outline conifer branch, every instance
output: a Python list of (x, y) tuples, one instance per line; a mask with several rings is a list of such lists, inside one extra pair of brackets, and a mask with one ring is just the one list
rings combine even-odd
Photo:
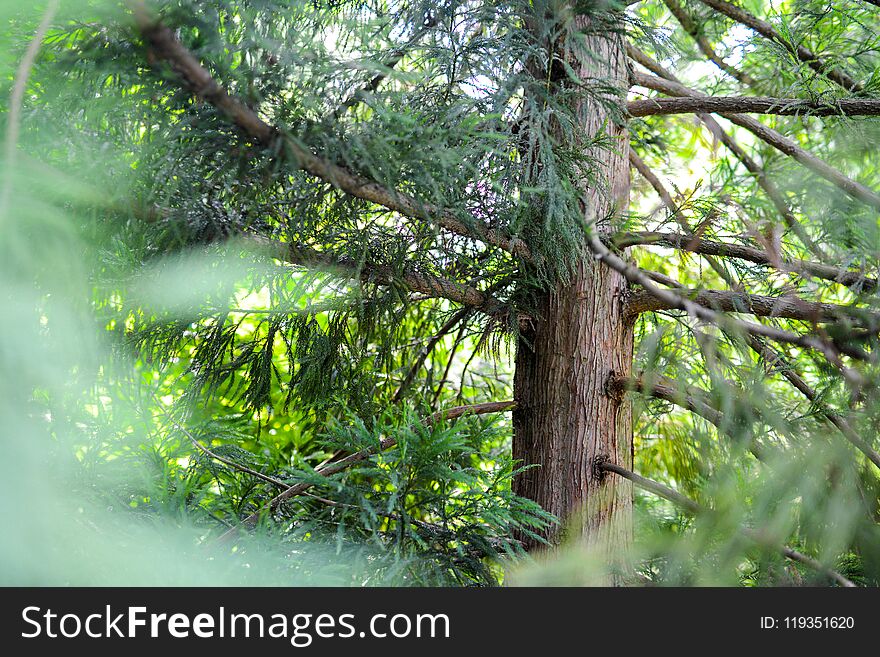
[(798, 374), (787, 360), (774, 349), (754, 336), (749, 336), (748, 340), (750, 348), (770, 367), (781, 374), (787, 381), (815, 406), (820, 414), (828, 421), (835, 426), (846, 439), (869, 459), (880, 470), (880, 453), (861, 437), (856, 432), (844, 417), (822, 402), (815, 390)]
[[(196, 437), (181, 424), (175, 420), (171, 413), (163, 409), (163, 412), (172, 425), (187, 437), (193, 446), (210, 458), (226, 465), (236, 470), (254, 477), (282, 489), (288, 488), (289, 484), (277, 479), (259, 472), (218, 454), (201, 444)], [(161, 401), (155, 394), (154, 397), (160, 408), (163, 408)]]
[[(663, 232), (643, 231), (642, 232), (622, 233), (613, 238), (612, 243), (618, 248), (640, 245), (656, 245), (713, 256), (734, 258), (769, 267), (777, 267), (765, 250), (733, 243), (713, 241), (690, 235)], [(783, 259), (781, 270), (831, 281), (867, 292), (877, 290), (877, 279), (866, 276), (863, 271), (845, 269), (805, 260), (795, 259)]]
[(764, 37), (783, 47), (800, 61), (806, 64), (815, 71), (823, 75), (840, 86), (852, 92), (859, 92), (864, 90), (863, 85), (857, 82), (841, 69), (821, 59), (814, 53), (803, 45), (791, 43), (786, 39), (767, 21), (760, 19), (741, 8), (723, 0), (699, 0), (704, 4), (737, 22), (750, 28)]
[(880, 99), (842, 99), (826, 102), (794, 98), (780, 98), (749, 96), (707, 96), (701, 97), (656, 98), (628, 102), (627, 109), (630, 115), (636, 117), (690, 113), (757, 113), (790, 116), (880, 116)]
[(438, 343), (451, 331), (461, 323), (466, 320), (471, 311), (467, 308), (462, 308), (445, 322), (443, 326), (433, 335), (425, 346), (420, 351), (417, 357), (408, 370), (406, 375), (397, 389), (392, 399), (393, 402), (400, 402), (411, 385), (415, 378), (419, 370)]
[(641, 286), (655, 297), (672, 307), (683, 310), (696, 319), (706, 321), (722, 328), (736, 332), (761, 336), (774, 340), (818, 351), (832, 364), (837, 367), (849, 382), (859, 387), (864, 384), (863, 377), (857, 372), (846, 366), (841, 359), (841, 353), (860, 359), (865, 359), (864, 353), (859, 350), (853, 350), (845, 345), (839, 346), (812, 335), (800, 335), (774, 327), (742, 321), (702, 306), (673, 290), (658, 288), (643, 272), (623, 260), (605, 247), (596, 235), (591, 232), (587, 237), (587, 243), (597, 259), (624, 276), (630, 282)]
[(701, 417), (720, 429), (724, 428), (724, 415), (711, 405), (702, 391), (684, 392), (669, 379), (664, 377), (646, 376), (631, 377), (625, 376), (612, 377), (609, 383), (609, 389), (616, 394), (622, 394), (629, 391), (633, 391), (672, 403)]
[[(795, 141), (768, 127), (751, 117), (735, 113), (724, 112), (720, 115), (742, 127), (781, 152), (791, 157), (815, 173), (833, 184), (854, 198), (876, 209), (880, 209), (880, 194), (851, 179), (819, 158), (799, 146)], [(672, 96), (681, 97), (708, 98), (706, 95), (676, 82), (658, 77), (650, 76), (634, 71), (632, 77), (635, 84)]]
[[(795, 216), (781, 192), (768, 178), (764, 170), (710, 114), (700, 113), (698, 117), (712, 134), (741, 162), (770, 200), (784, 222), (807, 248), (821, 260), (827, 259), (823, 250), (813, 241)], [(677, 78), (644, 52), (627, 43), (628, 56), (661, 78), (683, 86)]]
[(284, 262), (307, 268), (331, 271), (358, 278), (363, 281), (385, 286), (401, 284), (411, 291), (418, 293), (430, 298), (443, 298), (480, 311), (489, 315), (496, 315), (503, 312), (503, 304), (496, 298), (471, 286), (412, 269), (406, 269), (400, 273), (395, 272), (391, 267), (331, 254), (307, 247), (272, 240), (261, 236), (254, 235), (248, 237), (248, 241), (254, 245), (258, 251)]
[[(690, 225), (668, 191), (660, 180), (631, 147), (629, 153), (629, 161), (636, 169), (649, 183), (660, 197), (663, 203), (671, 213), (676, 222), (680, 225), (686, 235), (695, 236)], [(707, 254), (704, 256), (708, 264), (729, 284), (733, 286), (735, 282), (725, 266), (714, 257)]]
[[(218, 543), (224, 544), (235, 537), (242, 529), (255, 527), (261, 516), (266, 512), (273, 513), (286, 501), (311, 489), (315, 484), (311, 482), (302, 482), (289, 487), (271, 500), (260, 509), (248, 516), (237, 526), (226, 532), (217, 539)], [(502, 401), (452, 407), (432, 414), (422, 421), (427, 425), (432, 425), (442, 421), (452, 420), (470, 414), (482, 414), (502, 412), (513, 410), (517, 404), (513, 401)], [(326, 464), (313, 472), (319, 476), (328, 477), (367, 459), (374, 454), (390, 449), (397, 444), (397, 436), (390, 436), (381, 440), (377, 448), (367, 448)]]
[[(750, 314), (763, 317), (776, 317), (817, 323), (838, 322), (850, 326), (864, 328), (872, 332), (880, 331), (880, 316), (869, 311), (849, 306), (807, 301), (794, 295), (770, 296), (751, 294), (736, 291), (700, 290), (677, 288), (677, 293), (688, 297), (690, 301), (706, 308), (711, 308), (717, 311)], [(660, 299), (646, 291), (634, 291), (626, 302), (626, 312), (631, 317), (642, 313), (668, 309), (675, 307), (669, 301)]]
[[(333, 119), (339, 119), (346, 111), (367, 99), (369, 95), (377, 90), (380, 85), (388, 76), (388, 72), (382, 72), (378, 73), (337, 107), (331, 115)], [(409, 40), (407, 44), (394, 49), (382, 63), (383, 67), (389, 71), (399, 64), (405, 55), (409, 46), (419, 40), (430, 29), (436, 26), (438, 21), (433, 17), (429, 17)]]
[(186, 88), (218, 109), (250, 137), (269, 149), (282, 148), (297, 167), (354, 197), (371, 202), (407, 217), (433, 223), (454, 234), (492, 245), (526, 260), (531, 259), (531, 253), (524, 241), (488, 227), (479, 219), (472, 217), (462, 220), (453, 211), (428, 203), (424, 203), (412, 196), (355, 173), (312, 152), (267, 123), (252, 109), (226, 91), (179, 40), (171, 29), (153, 19), (140, 2), (131, 2), (138, 28), (150, 47), (152, 60), (165, 60), (180, 78)]
[(720, 69), (744, 85), (751, 86), (755, 84), (755, 80), (748, 74), (727, 63), (717, 54), (697, 23), (676, 0), (663, 0), (667, 7), (682, 27), (692, 38), (706, 58), (713, 63)]
[[(641, 476), (629, 470), (608, 461), (601, 460), (596, 462), (596, 468), (601, 471), (614, 473), (630, 481), (635, 485), (675, 504), (693, 515), (706, 513), (710, 511), (691, 499), (672, 489), (660, 483)], [(749, 528), (743, 528), (739, 531), (751, 541), (765, 547), (779, 551), (788, 559), (802, 564), (828, 577), (841, 586), (847, 588), (856, 586), (853, 582), (835, 570), (824, 565), (812, 558), (788, 547), (779, 545), (760, 532)]]

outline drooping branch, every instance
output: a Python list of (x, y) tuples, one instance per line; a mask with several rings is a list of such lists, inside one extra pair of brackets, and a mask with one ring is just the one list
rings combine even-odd
[(285, 262), (303, 267), (330, 271), (356, 277), (363, 281), (385, 286), (397, 283), (402, 284), (410, 290), (432, 298), (443, 298), (491, 315), (502, 310), (502, 303), (492, 296), (473, 287), (413, 269), (408, 269), (398, 274), (391, 267), (321, 252), (309, 247), (276, 241), (260, 236), (248, 236), (248, 243), (254, 250)]
[(793, 98), (780, 98), (749, 96), (707, 96), (703, 97), (655, 98), (628, 102), (627, 108), (630, 115), (636, 117), (690, 113), (756, 113), (795, 116), (805, 115), (820, 116), (880, 116), (880, 99), (843, 99), (825, 102)]
[(408, 370), (406, 375), (397, 389), (392, 399), (393, 402), (401, 402), (406, 392), (414, 380), (419, 370), (438, 343), (451, 331), (461, 323), (465, 321), (471, 312), (470, 308), (462, 308), (446, 321), (444, 324), (420, 351), (417, 357)]
[[(839, 322), (873, 331), (880, 329), (880, 315), (858, 308), (818, 302), (810, 302), (793, 295), (769, 296), (732, 291), (677, 289), (678, 294), (686, 296), (695, 304), (718, 311), (751, 314), (756, 316), (785, 318), (817, 323)], [(636, 291), (631, 294), (626, 303), (626, 314), (631, 317), (642, 313), (668, 309), (674, 307), (669, 301), (661, 299), (646, 291)]]
[[(238, 525), (226, 532), (217, 539), (219, 544), (225, 543), (234, 538), (241, 530), (255, 527), (263, 513), (273, 513), (286, 501), (304, 493), (312, 488), (315, 484), (311, 482), (302, 482), (289, 487), (246, 518)], [(465, 415), (471, 415), (503, 412), (513, 410), (517, 404), (513, 401), (503, 401), (459, 406), (439, 411), (422, 420), (424, 424), (430, 425), (459, 418)], [(390, 449), (397, 444), (397, 436), (388, 436), (380, 441), (376, 448), (367, 448), (325, 465), (315, 470), (315, 474), (327, 478), (367, 459), (374, 454)]]
[(803, 45), (791, 43), (780, 34), (772, 24), (753, 15), (741, 8), (723, 0), (699, 0), (705, 5), (752, 29), (766, 38), (780, 45), (802, 62), (842, 87), (853, 92), (864, 91), (863, 85), (856, 81), (845, 72), (832, 64), (824, 61)]
[[(742, 127), (783, 153), (791, 157), (801, 164), (838, 187), (849, 195), (875, 208), (880, 209), (880, 196), (876, 192), (853, 180), (803, 148), (793, 140), (770, 128), (751, 117), (740, 114), (727, 112), (720, 114), (733, 123)], [(633, 72), (632, 76), (635, 84), (672, 96), (698, 98), (708, 98), (705, 94), (668, 79), (646, 75), (639, 72)]]
[[(623, 233), (614, 237), (613, 244), (619, 248), (637, 245), (649, 245), (653, 244), (713, 256), (734, 258), (770, 267), (776, 267), (767, 253), (761, 249), (733, 243), (719, 242), (682, 234), (645, 231), (632, 233)], [(786, 259), (781, 261), (782, 270), (831, 281), (868, 292), (877, 290), (877, 279), (868, 277), (863, 272), (844, 269), (800, 259)]]
[(720, 69), (744, 85), (751, 86), (755, 84), (755, 80), (747, 73), (727, 63), (717, 54), (697, 23), (676, 0), (663, 0), (667, 7), (682, 27), (693, 39), (702, 53)]
[(325, 159), (300, 145), (261, 119), (257, 113), (238, 99), (229, 95), (167, 26), (155, 21), (140, 2), (133, 2), (133, 9), (139, 30), (149, 45), (155, 59), (166, 61), (192, 93), (217, 108), (249, 136), (268, 148), (282, 145), (290, 159), (298, 168), (336, 187), (349, 195), (374, 203), (407, 217), (433, 223), (454, 234), (487, 243), (527, 260), (532, 256), (527, 245), (521, 239), (508, 237), (499, 231), (488, 227), (478, 219), (471, 217), (464, 221), (451, 211), (429, 203), (424, 203), (410, 195), (387, 187), (376, 181), (362, 176)]
[[(635, 485), (677, 505), (689, 513), (694, 515), (712, 512), (684, 495), (658, 482), (648, 479), (622, 467), (605, 460), (601, 460), (596, 462), (596, 468), (601, 471), (614, 473), (629, 480)], [(856, 587), (853, 582), (836, 571), (824, 565), (812, 558), (788, 547), (779, 545), (761, 533), (750, 528), (741, 528), (741, 533), (751, 541), (768, 548), (779, 551), (787, 558), (802, 564), (825, 575), (843, 587)]]

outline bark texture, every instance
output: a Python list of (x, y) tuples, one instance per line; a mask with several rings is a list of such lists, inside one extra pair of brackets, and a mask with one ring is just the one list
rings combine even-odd
[[(513, 485), (517, 494), (533, 499), (579, 532), (576, 538), (612, 558), (625, 552), (631, 541), (632, 488), (629, 482), (616, 477), (603, 477), (601, 468), (595, 468), (597, 459), (606, 459), (625, 468), (632, 468), (632, 413), (628, 402), (607, 385), (616, 377), (631, 374), (633, 334), (624, 314), (628, 287), (623, 275), (586, 256), (570, 280), (541, 295), (533, 330), (520, 339), (516, 358), (513, 456), (524, 464), (537, 465), (518, 476)], [(604, 184), (585, 191), (587, 219), (603, 232), (609, 232), (607, 217), (629, 202), (628, 136), (626, 128), (611, 121), (604, 103), (585, 97), (576, 108), (588, 135), (609, 134), (616, 146), (595, 151)], [(594, 59), (579, 70), (582, 81), (592, 78), (616, 81), (624, 91), (627, 87), (626, 55), (619, 34), (592, 34), (587, 18), (578, 18), (588, 35), (586, 47), (595, 53)], [(561, 539), (558, 533), (547, 536), (554, 543)]]

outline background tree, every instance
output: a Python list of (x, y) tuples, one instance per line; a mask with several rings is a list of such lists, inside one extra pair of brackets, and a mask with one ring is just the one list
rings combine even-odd
[[(105, 198), (65, 197), (89, 242), (92, 312), (111, 335), (115, 357), (102, 361), (90, 395), (108, 400), (86, 437), (98, 472), (120, 454), (149, 455), (163, 475), (149, 485), (127, 483), (112, 490), (146, 513), (172, 507), (206, 516), (205, 541), (225, 549), (258, 525), (294, 547), (328, 536), (355, 554), (364, 543), (393, 558), (385, 569), (408, 582), (495, 583), (498, 557), (569, 540), (555, 564), (519, 573), (520, 581), (585, 581), (878, 583), (880, 555), (878, 528), (877, 369), (878, 164), (875, 143), (880, 112), (877, 8), (862, 0), (570, 2), (277, 2), (273, 0), (176, 1), (76, 7), (70, 16), (49, 12), (44, 32), (21, 28), (25, 43), (44, 44), (36, 68), (13, 75), (6, 144), (14, 156), (18, 129), (36, 159), (100, 179)], [(111, 166), (88, 168), (97, 145), (114, 154)], [(512, 430), (498, 414), (512, 409)]]

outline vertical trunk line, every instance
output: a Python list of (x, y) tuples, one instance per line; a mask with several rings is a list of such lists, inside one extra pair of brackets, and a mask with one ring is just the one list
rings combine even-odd
[[(514, 492), (537, 502), (545, 509), (561, 518), (567, 530), (564, 538), (556, 528), (544, 536), (554, 544), (566, 537), (598, 552), (612, 569), (622, 566), (616, 561), (628, 552), (632, 539), (632, 488), (629, 482), (617, 477), (603, 478), (594, 466), (598, 459), (607, 459), (628, 468), (632, 467), (632, 411), (627, 399), (609, 392), (606, 384), (613, 375), (630, 375), (632, 368), (633, 328), (621, 311), (628, 287), (624, 277), (585, 255), (569, 280), (541, 294), (534, 329), (519, 340), (516, 358), (513, 456), (524, 465), (533, 465), (514, 480)], [(603, 185), (590, 188), (583, 182), (586, 218), (602, 232), (611, 231), (607, 219), (629, 203), (628, 133), (625, 127), (613, 123), (604, 104), (585, 96), (576, 109), (589, 136), (605, 133), (613, 139), (615, 147), (598, 149), (593, 153)], [(586, 47), (596, 56), (580, 68), (581, 79), (617, 80), (624, 91), (628, 88), (625, 52), (620, 34), (589, 33)], [(600, 583), (620, 583), (621, 575), (609, 575)], [(589, 17), (578, 17), (581, 26), (589, 32)]]

